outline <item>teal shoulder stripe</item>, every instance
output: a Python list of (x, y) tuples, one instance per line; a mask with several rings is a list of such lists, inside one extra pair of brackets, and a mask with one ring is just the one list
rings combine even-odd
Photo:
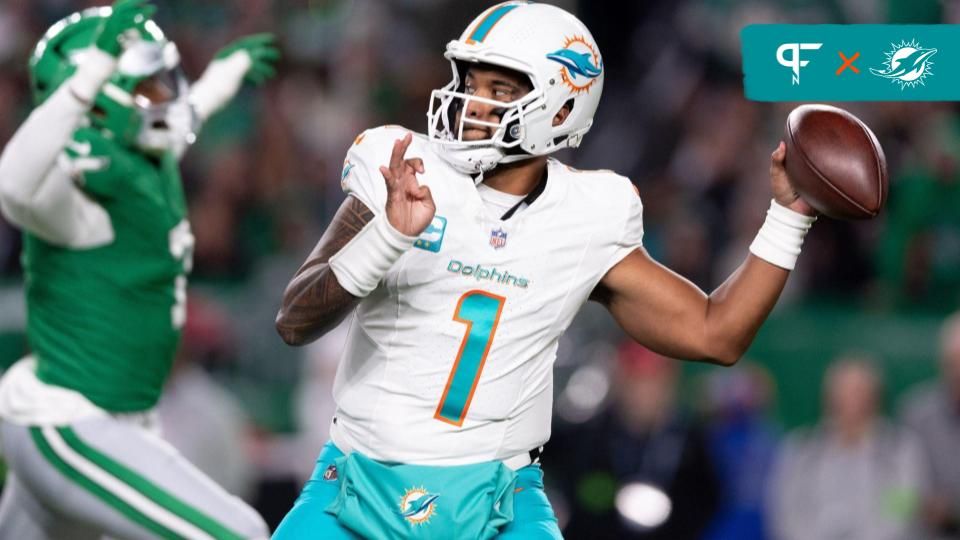
[(56, 429), (68, 445), (79, 454), (167, 510), (204, 531), (219, 540), (243, 540), (242, 536), (232, 531), (220, 523), (162, 489), (138, 473), (119, 463), (83, 442), (70, 427), (62, 427)]
[(482, 42), (496, 23), (508, 13), (519, 6), (515, 5), (506, 5), (497, 8), (484, 18), (478, 26), (474, 30), (469, 39), (472, 42)]
[(69, 479), (132, 521), (144, 527), (161, 538), (173, 540), (178, 540), (180, 536), (145, 515), (76, 470), (59, 457), (46, 441), (39, 427), (30, 427), (30, 434), (41, 455), (56, 469)]

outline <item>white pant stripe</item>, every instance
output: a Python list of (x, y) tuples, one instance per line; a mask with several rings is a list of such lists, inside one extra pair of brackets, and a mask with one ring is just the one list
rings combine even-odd
[(77, 453), (69, 447), (54, 427), (47, 426), (40, 429), (42, 434), (55, 453), (68, 464), (86, 477), (122, 500), (146, 516), (186, 539), (193, 540), (216, 540), (210, 535), (166, 509), (162, 507)]

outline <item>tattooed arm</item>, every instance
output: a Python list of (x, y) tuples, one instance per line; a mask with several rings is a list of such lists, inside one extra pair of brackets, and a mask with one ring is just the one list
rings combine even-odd
[(281, 307), (276, 318), (276, 329), (286, 344), (297, 346), (311, 342), (335, 327), (351, 312), (360, 300), (346, 291), (338, 282), (328, 263), (329, 259), (342, 248), (374, 218), (373, 212), (353, 196), (347, 198), (338, 210), (332, 222), (312, 252), (285, 289)]
[[(374, 213), (356, 197), (350, 195), (339, 209), (330, 225), (313, 251), (285, 289), (280, 310), (276, 318), (276, 329), (286, 344), (298, 346), (311, 342), (335, 327), (355, 308), (361, 298), (350, 293), (338, 281), (330, 261), (375, 218)], [(386, 186), (385, 221), (378, 221), (370, 226), (384, 225), (402, 236), (416, 237), (430, 224), (436, 209), (429, 187), (419, 185), (416, 174), (425, 172), (422, 158), (405, 159), (405, 153), (412, 141), (412, 135), (408, 134), (403, 139), (395, 140), (389, 166), (379, 167)], [(363, 280), (370, 286), (360, 292), (370, 291), (382, 276), (375, 272), (370, 280)], [(365, 246), (355, 242), (350, 248), (366, 257)], [(387, 267), (397, 259), (387, 257), (381, 270), (385, 272)], [(393, 257), (399, 257), (403, 251), (393, 251)], [(411, 239), (406, 248), (413, 246)], [(370, 257), (378, 256), (375, 251)]]

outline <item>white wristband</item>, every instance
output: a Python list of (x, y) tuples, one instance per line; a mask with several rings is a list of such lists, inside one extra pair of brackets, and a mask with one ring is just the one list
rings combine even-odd
[(374, 290), (390, 268), (404, 253), (412, 247), (417, 237), (404, 235), (392, 227), (383, 213), (375, 217), (348, 243), (329, 260), (329, 265), (341, 286), (348, 292), (357, 297), (364, 297)]
[(807, 216), (794, 211), (779, 204), (772, 200), (764, 223), (750, 247), (750, 252), (756, 256), (776, 266), (789, 270), (793, 270), (801, 250), (804, 238), (812, 225), (816, 220), (816, 216)]

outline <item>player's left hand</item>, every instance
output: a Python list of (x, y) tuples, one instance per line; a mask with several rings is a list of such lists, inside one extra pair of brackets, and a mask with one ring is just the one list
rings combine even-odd
[(276, 45), (274, 36), (270, 33), (259, 33), (240, 38), (223, 48), (216, 55), (214, 61), (225, 60), (234, 55), (245, 55), (249, 61), (249, 66), (244, 75), (244, 79), (255, 84), (260, 84), (276, 74), (275, 64), (280, 59), (280, 53)]
[(781, 141), (778, 146), (771, 155), (770, 175), (773, 197), (777, 203), (794, 211), (806, 215), (813, 216), (818, 215), (816, 211), (799, 196), (790, 183), (789, 178), (784, 165), (786, 154), (786, 148), (785, 143)]
[(247, 36), (239, 39), (219, 51), (202, 76), (191, 88), (191, 100), (201, 120), (204, 121), (227, 104), (236, 94), (245, 80), (259, 85), (276, 74), (275, 65), (280, 56), (272, 34), (264, 33)]

